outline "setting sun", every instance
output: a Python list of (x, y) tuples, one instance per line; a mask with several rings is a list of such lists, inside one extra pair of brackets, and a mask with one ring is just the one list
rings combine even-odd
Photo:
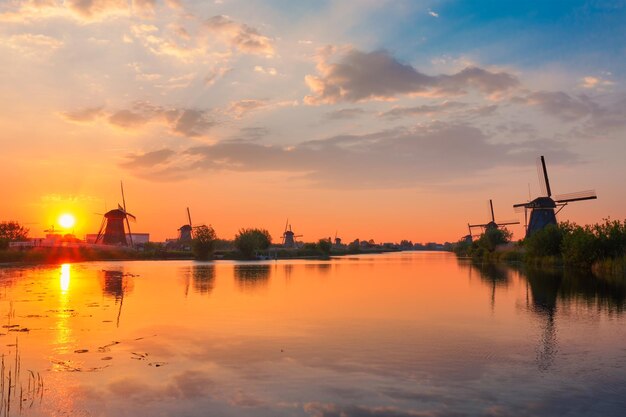
[(75, 218), (73, 215), (69, 214), (64, 214), (59, 217), (58, 222), (60, 226), (67, 229), (72, 228), (75, 224)]

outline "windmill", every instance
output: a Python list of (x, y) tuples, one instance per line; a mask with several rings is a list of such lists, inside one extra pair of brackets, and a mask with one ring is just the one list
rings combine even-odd
[(334, 243), (336, 246), (340, 246), (342, 241), (343, 240), (339, 237), (338, 236), (338, 231), (336, 231), (334, 238)]
[(188, 219), (189, 223), (182, 226), (178, 229), (179, 233), (179, 239), (178, 237), (179, 242), (190, 242), (193, 238), (193, 228), (189, 209), (187, 206), (187, 211)]
[(304, 235), (295, 235), (290, 224), (289, 223), (288, 218), (287, 220), (284, 231), (282, 235), (283, 242), (282, 243), (284, 247), (289, 248), (295, 248), (296, 246), (295, 238), (301, 237)]
[(494, 213), (493, 204), (492, 200), (490, 198), (489, 202), (491, 221), (487, 223), (483, 224), (475, 224), (473, 225), (468, 223), (469, 234), (463, 238), (471, 242), (473, 237), (472, 228), (481, 228), (483, 231), (483, 233), (489, 230), (497, 229), (501, 226), (511, 225), (520, 223), (519, 221), (511, 220), (510, 221), (496, 222)]
[[(104, 214), (100, 229), (96, 238), (95, 243), (101, 243), (107, 245), (116, 245), (133, 247), (132, 237), (129, 219), (136, 221), (136, 217), (130, 213), (127, 212), (126, 207), (123, 185), (120, 181), (123, 206), (118, 204), (118, 208), (109, 211)], [(124, 224), (125, 223), (128, 230), (128, 242)]]
[[(515, 204), (513, 207), (518, 211), (524, 211), (527, 224), (526, 229), (526, 238), (538, 231), (551, 224), (557, 225), (556, 216), (568, 203), (572, 202), (595, 199), (597, 198), (595, 191), (591, 190), (583, 191), (556, 196), (553, 199), (546, 167), (545, 159), (542, 155), (538, 161), (538, 171), (540, 184), (544, 195), (525, 203)], [(530, 211), (530, 218), (528, 221), (528, 214)]]

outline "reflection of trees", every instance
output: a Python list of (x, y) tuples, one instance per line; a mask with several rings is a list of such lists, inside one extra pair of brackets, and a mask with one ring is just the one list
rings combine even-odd
[(193, 286), (194, 291), (201, 294), (209, 294), (213, 291), (215, 284), (215, 265), (197, 265), (192, 268)]
[(270, 265), (234, 265), (234, 276), (238, 287), (242, 290), (256, 290), (267, 286), (269, 282), (270, 270)]

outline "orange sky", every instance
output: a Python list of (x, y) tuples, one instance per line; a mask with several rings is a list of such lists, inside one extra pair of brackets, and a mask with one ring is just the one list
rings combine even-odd
[[(0, 74), (0, 119), (2, 198), (0, 220), (19, 220), (38, 237), (66, 211), (76, 216), (75, 234), (97, 233), (103, 212), (121, 203), (119, 181), (124, 180), (128, 209), (138, 220), (132, 231), (149, 232), (153, 241), (175, 236), (190, 206), (194, 223), (212, 224), (221, 238), (232, 238), (240, 227), (264, 227), (279, 241), (287, 217), (305, 241), (338, 235), (348, 242), (356, 238), (379, 241), (455, 241), (466, 233), (466, 224), (488, 222), (487, 200), (493, 198), (497, 220), (523, 219), (511, 206), (540, 194), (534, 160), (545, 154), (555, 195), (595, 188), (600, 199), (571, 204), (560, 217), (582, 223), (626, 217), (623, 188), (626, 120), (621, 63), (608, 59), (589, 60), (583, 52), (605, 53), (593, 44), (549, 58), (530, 54), (537, 40), (499, 30), (500, 20), (490, 16), (477, 27), (500, 35), (479, 37), (472, 46), (452, 24), (455, 17), (423, 5), (400, 2), (330, 2), (325, 7), (296, 9), (231, 2), (132, 2), (103, 0), (96, 2), (8, 2), (0, 7), (0, 52), (5, 58)], [(419, 26), (424, 32), (419, 48), (386, 24), (366, 31), (381, 16), (411, 30)], [(548, 24), (535, 36), (556, 39)], [(515, 237), (522, 237), (522, 226), (514, 226)], [(613, 47), (608, 37), (605, 44), (607, 57)]]

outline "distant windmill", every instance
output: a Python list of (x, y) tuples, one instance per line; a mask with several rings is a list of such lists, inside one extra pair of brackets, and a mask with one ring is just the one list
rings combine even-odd
[(179, 242), (188, 242), (192, 240), (193, 238), (193, 228), (189, 209), (187, 206), (187, 211), (188, 219), (189, 223), (180, 227), (178, 230), (179, 232), (179, 239), (178, 237)]
[(296, 247), (295, 237), (296, 238), (304, 236), (302, 235), (295, 235), (290, 224), (289, 223), (288, 218), (285, 227), (285, 229), (282, 236), (283, 241), (282, 243), (284, 247), (288, 248), (292, 248)]
[(340, 237), (338, 237), (338, 231), (336, 231), (334, 238), (334, 243), (336, 246), (340, 246), (342, 241)]
[[(597, 197), (594, 190), (590, 190), (556, 196), (552, 199), (552, 193), (548, 177), (544, 155), (538, 160), (538, 170), (539, 178), (542, 189), (544, 195), (525, 203), (515, 204), (513, 207), (518, 211), (524, 211), (527, 222), (526, 233), (526, 237), (543, 228), (550, 224), (557, 225), (556, 216), (568, 203), (578, 201), (596, 199)], [(528, 222), (528, 212), (530, 212), (530, 219)]]
[(470, 241), (473, 236), (472, 229), (475, 228), (480, 228), (484, 231), (492, 230), (493, 229), (497, 229), (501, 226), (511, 225), (520, 223), (519, 221), (511, 220), (510, 221), (496, 222), (494, 213), (493, 204), (492, 200), (490, 198), (489, 202), (491, 221), (487, 223), (483, 224), (475, 224), (473, 225), (468, 223), (469, 235), (464, 238)]
[[(126, 207), (123, 185), (120, 181), (123, 206), (118, 205), (118, 208), (109, 211), (104, 214), (100, 229), (96, 238), (95, 243), (101, 243), (107, 245), (116, 245), (133, 247), (132, 236), (130, 226), (129, 219), (136, 221), (136, 217), (130, 213), (127, 212)], [(129, 241), (127, 241), (124, 223), (125, 223), (128, 230)]]

